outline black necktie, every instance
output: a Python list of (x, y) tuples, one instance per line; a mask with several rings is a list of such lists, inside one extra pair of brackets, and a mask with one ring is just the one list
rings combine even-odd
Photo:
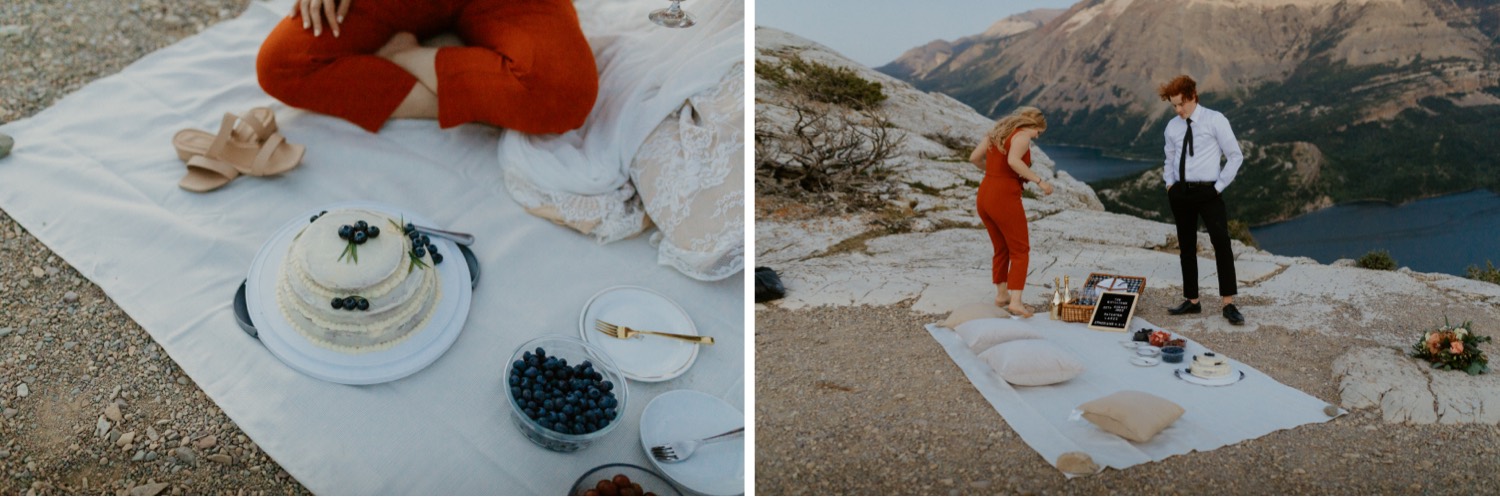
[(1186, 157), (1194, 155), (1193, 148), (1193, 134), (1191, 126), (1191, 119), (1185, 119), (1187, 125), (1187, 129), (1183, 139), (1182, 148), (1182, 152), (1179, 163), (1179, 181), (1186, 181), (1185, 167)]

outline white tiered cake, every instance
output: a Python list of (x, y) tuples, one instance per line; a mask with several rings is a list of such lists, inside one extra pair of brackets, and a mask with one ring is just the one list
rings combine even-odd
[(1190, 374), (1201, 378), (1210, 379), (1222, 378), (1229, 376), (1231, 372), (1231, 368), (1225, 359), (1211, 352), (1208, 352), (1201, 355), (1195, 355), (1189, 370)]
[[(358, 209), (324, 212), (302, 230), (293, 241), (280, 273), (277, 297), (282, 312), (300, 333), (318, 346), (346, 353), (364, 353), (387, 349), (401, 342), (428, 322), (441, 295), (439, 279), (431, 254), (416, 255), (412, 241), (406, 236), (397, 221), (381, 213)], [(363, 230), (358, 244), (340, 235), (341, 227), (356, 225), (362, 221), (379, 231)]]

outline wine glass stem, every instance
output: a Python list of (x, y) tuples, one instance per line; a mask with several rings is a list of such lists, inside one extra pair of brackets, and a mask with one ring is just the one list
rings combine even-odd
[(680, 5), (680, 0), (673, 0), (671, 5), (668, 10), (671, 15), (675, 16), (679, 16), (681, 12)]

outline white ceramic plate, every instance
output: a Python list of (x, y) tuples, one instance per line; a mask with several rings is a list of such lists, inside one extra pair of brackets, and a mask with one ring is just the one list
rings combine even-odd
[(359, 354), (348, 354), (319, 347), (301, 335), (281, 312), (276, 300), (277, 277), (291, 242), (312, 215), (324, 210), (358, 208), (376, 211), (417, 224), (432, 225), (430, 221), (412, 212), (379, 203), (361, 201), (334, 204), (310, 210), (286, 223), (269, 238), (252, 262), (246, 285), (247, 305), (262, 342), (276, 357), (297, 371), (330, 382), (359, 385), (394, 381), (419, 371), (437, 360), (453, 343), (464, 326), (472, 298), (468, 269), (456, 244), (445, 239), (433, 238), (433, 242), (447, 258), (443, 263), (434, 266), (439, 272), (442, 295), (429, 322), (404, 341), (386, 350)]
[(738, 495), (744, 493), (744, 437), (739, 437), (702, 446), (688, 459), (674, 463), (661, 463), (650, 456), (650, 447), (675, 441), (699, 439), (723, 433), (745, 425), (743, 413), (723, 400), (704, 393), (691, 390), (674, 390), (659, 395), (648, 404), (641, 415), (640, 438), (647, 458), (657, 470), (686, 490), (709, 495)]
[(1234, 370), (1227, 376), (1220, 378), (1208, 379), (1195, 376), (1190, 373), (1188, 369), (1176, 369), (1174, 373), (1176, 377), (1190, 383), (1206, 386), (1224, 386), (1236, 383), (1244, 379), (1246, 374), (1241, 370)]
[(658, 382), (676, 378), (688, 370), (696, 360), (699, 345), (681, 340), (657, 336), (642, 335), (629, 339), (616, 339), (595, 330), (595, 320), (601, 320), (620, 326), (677, 334), (698, 335), (696, 328), (687, 313), (677, 304), (662, 294), (646, 288), (634, 286), (617, 286), (602, 290), (591, 298), (582, 311), (579, 324), (580, 335), (583, 340), (601, 348), (614, 360), (624, 376), (632, 380), (648, 382)]
[(1153, 366), (1160, 364), (1160, 359), (1153, 357), (1134, 357), (1130, 359), (1131, 364), (1144, 367)]

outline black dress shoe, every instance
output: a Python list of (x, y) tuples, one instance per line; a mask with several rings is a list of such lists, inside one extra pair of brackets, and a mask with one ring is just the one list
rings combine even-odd
[(1193, 314), (1201, 313), (1202, 308), (1200, 304), (1185, 300), (1182, 304), (1174, 308), (1169, 308), (1168, 311), (1170, 315)]
[(1243, 325), (1245, 320), (1243, 316), (1233, 304), (1228, 304), (1223, 309), (1222, 314), (1232, 325)]

